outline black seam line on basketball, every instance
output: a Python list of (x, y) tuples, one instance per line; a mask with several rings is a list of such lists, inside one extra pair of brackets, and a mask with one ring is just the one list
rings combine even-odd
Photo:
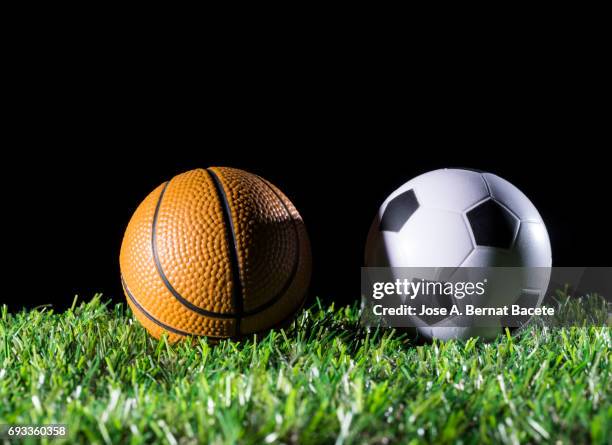
[(296, 318), (299, 313), (302, 309), (306, 301), (306, 296), (304, 295), (299, 303), (284, 319), (277, 322), (271, 326), (265, 329), (268, 330), (279, 329), (285, 326), (285, 325), (289, 326), (291, 323), (296, 322)]
[(135, 298), (130, 291), (127, 286), (122, 275), (121, 282), (126, 294), (131, 301), (148, 319), (162, 328), (166, 330), (180, 335), (187, 336), (193, 335), (167, 325), (162, 322), (158, 320), (146, 311)]
[[(303, 308), (306, 301), (305, 295), (301, 300), (299, 305), (298, 305), (283, 319), (273, 324), (273, 325), (255, 332), (243, 333), (239, 334), (235, 337), (231, 338), (241, 339), (248, 338), (253, 335), (264, 336), (270, 331), (280, 329), (286, 326), (290, 326), (292, 322), (293, 323), (297, 323), (296, 317)], [(226, 338), (218, 338), (222, 340)]]
[(276, 303), (287, 291), (293, 282), (297, 273), (298, 266), (300, 258), (300, 241), (299, 232), (296, 221), (293, 217), (289, 209), (282, 198), (266, 180), (256, 175), (255, 175), (277, 198), (285, 209), (290, 219), (291, 219), (296, 241), (296, 252), (295, 259), (293, 263), (293, 267), (288, 279), (283, 287), (276, 295), (265, 303), (244, 313), (244, 315), (254, 315), (266, 309)]
[(156, 232), (159, 213), (163, 197), (170, 182), (169, 180), (164, 186), (161, 192), (156, 205), (152, 226), (152, 250), (154, 262), (159, 275), (165, 286), (176, 299), (184, 306), (190, 310), (199, 314), (206, 316), (227, 319), (234, 319), (238, 314), (230, 313), (221, 313), (208, 311), (197, 306), (184, 298), (171, 284), (165, 274), (158, 256)]
[(243, 289), (240, 274), (240, 267), (238, 259), (238, 250), (235, 230), (231, 213), (229, 202), (227, 196), (220, 180), (216, 173), (210, 169), (206, 169), (212, 179), (221, 202), (223, 210), (226, 229), (226, 234), (229, 244), (229, 251), (230, 263), (234, 286), (232, 288), (232, 294), (234, 305), (237, 311), (236, 318), (236, 330), (239, 334), (240, 318), (243, 314)]
[[(164, 329), (177, 334), (185, 336), (201, 336), (204, 334), (196, 334), (183, 331), (165, 324), (154, 317), (145, 310), (139, 303), (130, 291), (122, 275), (121, 277), (121, 282), (126, 294), (132, 303), (150, 320), (156, 324)], [(217, 339), (224, 339), (224, 337), (206, 335), (206, 337)]]

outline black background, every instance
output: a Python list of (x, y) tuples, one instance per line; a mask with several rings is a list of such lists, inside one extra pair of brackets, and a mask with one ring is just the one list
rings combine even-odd
[(11, 153), (6, 169), (17, 176), (5, 185), (6, 218), (15, 229), (5, 233), (6, 240), (17, 244), (8, 281), (18, 286), (3, 293), (1, 303), (7, 303), (10, 310), (50, 303), (60, 310), (71, 303), (75, 294), (86, 300), (99, 291), (116, 302), (124, 301), (120, 285), (118, 259), (123, 232), (135, 208), (152, 189), (178, 173), (198, 167), (233, 166), (259, 174), (274, 183), (294, 202), (304, 219), (311, 238), (314, 266), (310, 295), (349, 304), (359, 297), (359, 274), (367, 231), (381, 202), (394, 189), (418, 174), (441, 167), (468, 167), (494, 172), (515, 184), (535, 203), (547, 225), (552, 243), (554, 266), (610, 265), (610, 170), (602, 151), (609, 148), (608, 119), (600, 110), (599, 86), (590, 73), (589, 82), (548, 69), (536, 70), (535, 61), (513, 67), (501, 59), (483, 69), (422, 69), (415, 79), (396, 67), (378, 64), (370, 72), (327, 59), (320, 65), (301, 65), (299, 58), (276, 69), (260, 64), (244, 66), (242, 70), (215, 70), (214, 77), (176, 61), (167, 66), (123, 59), (111, 65), (87, 57), (55, 74), (56, 60), (45, 67), (45, 75), (24, 70), (9, 122), (16, 135), (7, 143)]

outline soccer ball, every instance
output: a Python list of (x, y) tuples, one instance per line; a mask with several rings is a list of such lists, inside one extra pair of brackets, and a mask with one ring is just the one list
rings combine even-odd
[[(520, 267), (512, 280), (506, 280), (504, 288), (485, 293), (486, 301), (475, 301), (478, 306), (497, 306), (514, 303), (535, 306), (541, 305), (550, 278), (551, 246), (545, 225), (536, 208), (520, 190), (509, 182), (494, 174), (464, 169), (440, 169), (423, 174), (407, 182), (392, 193), (382, 204), (371, 227), (366, 244), (365, 262), (367, 267), (477, 268), (506, 267)], [(425, 337), (441, 339), (479, 337), (494, 338), (501, 330), (502, 320), (498, 326), (466, 326), (465, 319), (460, 323), (449, 317), (416, 329)]]

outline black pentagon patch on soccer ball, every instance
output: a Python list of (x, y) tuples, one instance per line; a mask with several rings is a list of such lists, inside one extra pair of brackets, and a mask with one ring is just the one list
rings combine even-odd
[[(538, 302), (540, 295), (539, 291), (523, 289), (519, 297), (514, 304), (518, 305), (522, 308), (534, 308), (538, 307)], [(502, 327), (508, 327), (512, 331), (521, 327), (531, 319), (531, 317), (526, 315), (507, 315), (500, 319)]]
[(468, 220), (477, 245), (481, 246), (496, 247), (505, 249), (509, 249), (512, 245), (515, 231), (518, 221), (511, 213), (498, 203), (492, 200), (488, 200), (474, 208), (467, 213)]
[(380, 231), (386, 231), (399, 232), (404, 225), (412, 215), (419, 207), (419, 203), (413, 190), (409, 190), (393, 198), (388, 204), (384, 212), (380, 222)]
[[(431, 308), (446, 308), (446, 315), (437, 314), (427, 315), (418, 315), (418, 318), (430, 326), (446, 319), (450, 316), (450, 311), (455, 301), (452, 295), (447, 295), (443, 293), (434, 292), (430, 294), (425, 294), (422, 292), (417, 293), (417, 294), (410, 296), (411, 301), (410, 306), (417, 308), (424, 306)], [(430, 280), (422, 280), (422, 283), (432, 283)], [(417, 282), (420, 280), (413, 280), (413, 282)], [(421, 312), (418, 308), (416, 312)], [(441, 284), (444, 286), (445, 282)]]

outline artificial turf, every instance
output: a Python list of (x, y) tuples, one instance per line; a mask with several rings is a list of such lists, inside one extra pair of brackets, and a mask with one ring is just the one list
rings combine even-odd
[(610, 443), (612, 416), (612, 339), (609, 327), (551, 329), (534, 326), (513, 337), (507, 333), (491, 343), (472, 340), (416, 344), (398, 331), (361, 328), (358, 307), (335, 308), (318, 302), (300, 316), (286, 331), (273, 331), (263, 338), (239, 342), (224, 341), (213, 347), (204, 339), (174, 345), (152, 339), (134, 320), (124, 305), (106, 306), (98, 296), (61, 314), (45, 309), (9, 313), (5, 305), (0, 311), (0, 424), (68, 424), (68, 437), (48, 443), (256, 443), (458, 443), (535, 443), (542, 442), (583, 443)]

